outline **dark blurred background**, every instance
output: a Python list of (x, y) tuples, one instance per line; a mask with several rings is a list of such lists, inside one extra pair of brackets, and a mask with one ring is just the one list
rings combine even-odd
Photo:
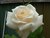
[[(39, 14), (43, 14), (44, 16), (44, 32), (45, 38), (50, 38), (50, 3), (43, 3), (45, 2), (50, 2), (50, 0), (37, 0), (39, 1), (35, 0), (32, 0), (31, 3), (36, 9)], [(19, 5), (22, 5), (23, 3), (23, 0), (19, 1), (21, 0), (0, 0), (0, 35), (1, 37), (0, 38), (2, 37), (2, 34), (4, 22), (5, 12), (7, 11), (11, 11), (12, 8), (14, 8)], [(25, 2), (24, 5), (25, 4), (30, 0), (25, 0)], [(42, 3), (40, 3), (41, 1)]]
[[(23, 0), (4, 0), (0, 0), (0, 4), (7, 3), (12, 3), (23, 2)], [(50, 2), (50, 0), (24, 0), (26, 2), (30, 1), (33, 2)]]

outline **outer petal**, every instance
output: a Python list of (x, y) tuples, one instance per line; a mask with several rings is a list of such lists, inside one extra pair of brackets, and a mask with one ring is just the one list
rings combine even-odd
[(36, 10), (35, 7), (30, 4), (29, 4), (26, 6), (33, 10)]
[(35, 23), (38, 25), (42, 25), (43, 23), (43, 15), (39, 15), (41, 16), (38, 16), (37, 21)]
[[(39, 27), (43, 24), (43, 15), (40, 15), (40, 17), (39, 15), (36, 21), (37, 22), (34, 22), (35, 25), (33, 25), (32, 32), (33, 32)], [(33, 24), (34, 23), (32, 23), (32, 24)]]
[(19, 27), (20, 32), (22, 30), (24, 30), (32, 27), (32, 25), (31, 24), (33, 23), (27, 23), (29, 24), (26, 24), (22, 26)]
[(8, 12), (7, 16), (7, 20), (6, 25), (11, 28), (15, 29), (16, 27), (14, 23), (12, 21), (13, 17), (14, 19), (14, 14), (12, 12)]
[(12, 12), (8, 12), (7, 15), (7, 24), (11, 22), (11, 20), (13, 17), (13, 13)]
[(16, 13), (17, 10), (22, 7), (26, 7), (22, 5), (21, 5), (19, 6), (18, 6), (13, 9), (12, 10), (13, 13)]
[(14, 19), (11, 20), (15, 23), (27, 23), (25, 22), (21, 21), (17, 19), (12, 18)]
[(33, 10), (34, 15), (39, 15), (36, 11), (35, 7), (30, 4), (28, 4), (27, 7), (31, 9), (32, 10)]

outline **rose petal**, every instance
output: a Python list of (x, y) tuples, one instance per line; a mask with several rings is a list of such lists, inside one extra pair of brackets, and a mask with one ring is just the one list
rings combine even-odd
[(36, 25), (31, 24), (33, 25), (32, 32), (33, 32), (39, 27), (43, 24), (43, 15), (42, 15), (38, 16), (38, 17), (35, 23), (34, 24)]
[(38, 25), (42, 25), (43, 23), (43, 15), (39, 15), (41, 16), (38, 16), (37, 21), (35, 23)]
[(8, 12), (7, 15), (7, 20), (6, 25), (11, 28), (15, 29), (16, 27), (16, 26), (12, 21), (13, 17), (14, 19), (14, 14), (12, 12)]
[(36, 11), (35, 7), (30, 4), (28, 4), (27, 7), (31, 9), (32, 10), (33, 10), (34, 15), (39, 15)]
[(32, 27), (32, 24), (31, 26), (32, 23), (29, 23), (22, 26), (19, 26), (19, 30), (21, 31)]
[(19, 6), (18, 6), (13, 9), (12, 10), (13, 13), (16, 13), (17, 10), (22, 7), (26, 7), (22, 5), (21, 5)]
[(16, 23), (27, 23), (16, 19), (12, 19), (13, 22)]
[(13, 13), (12, 12), (8, 12), (7, 15), (7, 24), (12, 22), (11, 21), (11, 20), (13, 16), (12, 17)]
[(35, 7), (30, 4), (29, 4), (26, 6), (33, 10), (36, 10)]

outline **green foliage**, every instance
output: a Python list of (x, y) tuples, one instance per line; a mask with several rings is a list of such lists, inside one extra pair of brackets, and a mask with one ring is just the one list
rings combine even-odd
[(7, 34), (6, 33), (5, 38), (9, 38), (11, 37)]
[(14, 35), (11, 35), (11, 36), (7, 34), (6, 33), (5, 38), (18, 38)]

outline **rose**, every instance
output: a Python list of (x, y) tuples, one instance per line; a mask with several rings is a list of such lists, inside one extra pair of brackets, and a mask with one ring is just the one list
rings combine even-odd
[[(7, 23), (6, 24), (9, 27), (13, 29), (20, 29), (17, 31), (19, 34), (22, 34), (22, 35), (19, 36), (22, 36), (22, 38), (24, 38), (25, 35), (23, 35), (23, 33), (25, 32), (25, 34), (29, 34), (29, 31), (31, 31), (34, 32), (37, 28), (43, 24), (43, 15), (40, 15), (36, 11), (35, 7), (32, 6), (31, 4), (28, 4), (27, 6), (21, 5), (21, 6), (18, 6), (16, 8), (12, 9), (12, 12), (8, 12), (8, 14), (7, 14)], [(23, 32), (23, 30), (25, 31)], [(23, 36), (22, 35), (23, 35)], [(25, 37), (26, 38), (26, 37)]]

